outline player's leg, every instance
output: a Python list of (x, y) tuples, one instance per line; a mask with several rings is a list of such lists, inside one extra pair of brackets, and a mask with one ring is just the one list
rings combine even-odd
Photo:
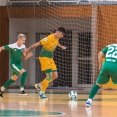
[(19, 95), (27, 95), (24, 90), (24, 86), (26, 81), (27, 76), (27, 72), (23, 69), (20, 70), (20, 75), (22, 75), (21, 80), (20, 92)]
[(87, 107), (90, 107), (92, 102), (92, 100), (97, 93), (100, 88), (101, 88), (102, 84), (106, 84), (109, 80), (110, 76), (109, 75), (108, 70), (106, 70), (102, 69), (99, 74), (95, 85), (92, 87), (87, 101), (86, 104)]
[(45, 96), (45, 92), (49, 84), (52, 80), (52, 72), (51, 71), (49, 72), (46, 71), (46, 78), (39, 84), (41, 85), (40, 98), (48, 98)]
[[(39, 60), (41, 65), (41, 70), (44, 71), (45, 73), (49, 73), (52, 72), (50, 63), (49, 58), (46, 58), (46, 57), (39, 57)], [(41, 83), (38, 84), (35, 84), (35, 87), (39, 93), (40, 93), (41, 90), (42, 84), (46, 84), (43, 87), (46, 87), (47, 86), (47, 81), (46, 81), (46, 78)], [(48, 74), (46, 74), (46, 77), (48, 76)], [(43, 83), (41, 84), (41, 83)]]
[(96, 83), (91, 89), (89, 96), (86, 103), (86, 106), (89, 107), (91, 106), (92, 100), (97, 93), (98, 91), (102, 86), (101, 84)]
[[(53, 59), (51, 58), (47, 60), (49, 61), (48, 65), (50, 62), (50, 65), (52, 70), (52, 72), (48, 72), (49, 70), (45, 70), (46, 74), (46, 78), (41, 82), (42, 89), (41, 87), (42, 92), (45, 92), (50, 82), (58, 78), (57, 68)], [(40, 93), (41, 93), (41, 92), (40, 91)], [(50, 71), (51, 71), (51, 70), (50, 70)]]
[(117, 84), (117, 70), (115, 69), (116, 70), (111, 70), (110, 69), (109, 74), (111, 78), (113, 83), (116, 84)]
[(18, 77), (20, 70), (21, 69), (18, 69), (17, 65), (13, 64), (10, 64), (11, 70), (12, 70), (12, 74), (11, 79), (8, 80), (1, 88), (1, 93), (0, 94), (2, 94), (2, 92), (5, 92), (3, 91), (13, 83), (15, 82)]
[(52, 81), (58, 78), (58, 74), (57, 69), (56, 71), (52, 71)]
[(52, 72), (52, 81), (58, 78), (58, 74), (56, 65), (53, 59), (50, 59), (51, 66)]
[[(50, 82), (58, 78), (58, 74), (57, 71), (52, 71), (54, 72), (46, 73), (46, 77), (38, 86), (38, 87), (42, 87), (40, 89), (40, 94), (42, 93), (46, 93), (45, 92)], [(40, 96), (40, 97), (41, 97), (42, 96)]]
[[(37, 84), (35, 84), (35, 86), (37, 90), (40, 94), (40, 98), (48, 98), (45, 96), (45, 92), (49, 84), (52, 80), (52, 71), (51, 73), (52, 69), (50, 72), (46, 73), (46, 77), (41, 83)], [(47, 71), (46, 70), (46, 72), (47, 72)]]
[[(35, 86), (37, 90), (40, 94), (40, 95), (45, 93), (46, 89), (51, 81), (57, 78), (58, 76), (57, 70), (54, 60), (52, 58), (40, 57), (39, 60), (41, 64), (41, 68), (43, 72), (44, 70), (46, 74), (46, 77), (41, 83), (37, 84), (35, 84)], [(41, 97), (45, 97), (47, 96), (43, 96)]]
[(0, 98), (2, 98), (4, 96), (2, 95), (6, 88), (10, 86), (11, 84), (15, 82), (18, 77), (17, 75), (13, 75), (12, 77), (11, 75), (11, 79), (7, 80), (5, 84), (1, 87), (0, 92)]
[[(50, 69), (51, 67), (52, 72), (48, 73), (50, 74), (46, 73), (46, 79), (43, 79), (45, 80), (41, 82), (43, 92), (44, 90), (45, 92), (50, 82), (58, 78), (57, 68), (53, 59), (54, 58), (51, 58), (47, 60), (49, 61), (48, 64), (50, 64)], [(50, 80), (47, 80), (47, 78), (49, 78), (50, 76)], [(47, 72), (47, 71), (48, 70), (44, 71)]]
[(21, 84), (20, 91), (19, 95), (23, 94), (21, 95), (27, 95), (24, 90), (24, 85), (26, 80), (27, 74), (27, 73), (22, 67), (22, 65), (16, 64), (11, 64), (10, 66), (13, 72), (14, 75), (15, 73), (18, 77), (18, 75), (22, 75), (21, 80)]

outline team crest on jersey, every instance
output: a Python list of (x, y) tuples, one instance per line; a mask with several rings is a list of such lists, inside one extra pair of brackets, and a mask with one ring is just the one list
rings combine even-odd
[(45, 41), (47, 41), (47, 38), (42, 39)]

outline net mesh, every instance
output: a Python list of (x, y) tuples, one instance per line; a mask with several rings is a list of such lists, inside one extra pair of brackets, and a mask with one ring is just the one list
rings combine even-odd
[[(49, 1), (51, 2), (46, 1), (34, 2), (30, 1), (26, 2), (14, 2), (10, 0), (8, 7), (9, 18), (10, 28), (10, 39), (12, 43), (14, 33), (15, 35), (20, 32), (27, 34), (27, 39), (26, 46), (28, 47), (34, 43), (38, 41), (48, 35), (55, 32), (58, 27), (64, 27), (66, 30), (65, 36), (60, 41), (61, 45), (67, 46), (67, 50), (63, 50), (57, 47), (54, 53), (54, 59), (58, 69), (58, 78), (49, 86), (58, 87), (70, 87), (74, 88), (79, 87), (86, 87), (84, 88), (90, 87), (94, 84), (98, 74), (98, 70), (97, 55), (99, 51), (109, 44), (114, 43), (116, 38), (117, 6), (115, 2), (105, 2), (103, 1), (100, 3), (95, 2), (95, 4), (87, 2), (81, 2), (81, 4), (76, 4), (79, 2), (63, 2)], [(34, 55), (27, 63), (27, 70), (29, 74), (27, 84), (27, 86), (32, 86), (36, 83), (41, 82), (45, 78), (45, 74), (41, 71), (40, 64), (38, 60), (38, 56), (40, 52), (42, 47), (40, 46), (33, 50)]]

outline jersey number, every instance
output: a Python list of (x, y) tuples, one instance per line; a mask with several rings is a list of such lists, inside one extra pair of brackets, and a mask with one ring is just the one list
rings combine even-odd
[(117, 58), (117, 48), (111, 47), (109, 47), (109, 51), (108, 49), (106, 56), (107, 57)]

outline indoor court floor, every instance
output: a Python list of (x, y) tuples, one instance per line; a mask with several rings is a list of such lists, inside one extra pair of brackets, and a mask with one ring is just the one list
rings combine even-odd
[(91, 108), (87, 108), (85, 107), (85, 103), (87, 99), (88, 95), (88, 91), (82, 90), (77, 90), (78, 96), (77, 95), (77, 100), (73, 101), (72, 101), (68, 98), (68, 94), (69, 90), (63, 90), (53, 89), (55, 90), (49, 89), (48, 88), (46, 96), (47, 94), (48, 99), (39, 99), (39, 96), (35, 89), (28, 89), (24, 90), (26, 91), (28, 95), (24, 96), (19, 96), (19, 89), (7, 89), (4, 94), (4, 98), (0, 100), (0, 117), (117, 117), (117, 90), (103, 90), (98, 93), (95, 97)]

